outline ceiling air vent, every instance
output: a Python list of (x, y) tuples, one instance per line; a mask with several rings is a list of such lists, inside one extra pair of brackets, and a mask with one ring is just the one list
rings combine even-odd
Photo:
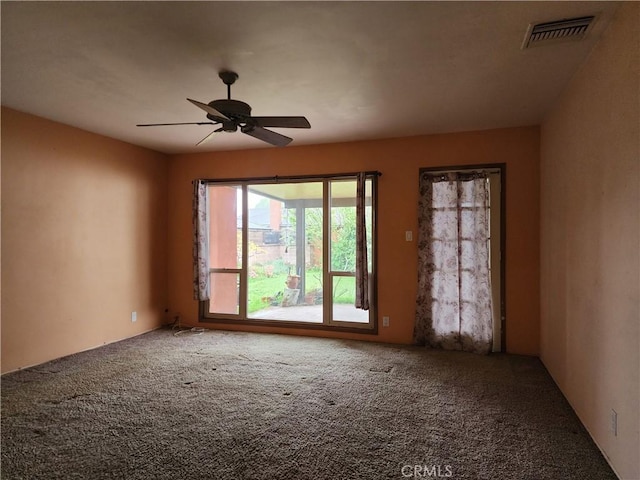
[(529, 25), (522, 47), (522, 49), (564, 41), (573, 41), (583, 39), (594, 23), (595, 15), (576, 18), (535, 24)]

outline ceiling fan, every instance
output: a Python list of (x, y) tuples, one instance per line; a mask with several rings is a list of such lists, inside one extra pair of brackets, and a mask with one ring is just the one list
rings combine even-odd
[(238, 100), (231, 99), (231, 86), (238, 78), (238, 74), (231, 71), (220, 71), (219, 76), (227, 87), (227, 99), (213, 100), (207, 104), (188, 98), (188, 101), (206, 112), (206, 116), (210, 121), (204, 122), (161, 123), (153, 124), (138, 124), (139, 127), (181, 125), (222, 125), (197, 143), (197, 146), (209, 140), (218, 132), (236, 132), (239, 127), (241, 132), (275, 146), (285, 146), (291, 142), (292, 138), (267, 129), (266, 127), (295, 128), (311, 128), (310, 124), (304, 116), (251, 116), (251, 108), (248, 104)]

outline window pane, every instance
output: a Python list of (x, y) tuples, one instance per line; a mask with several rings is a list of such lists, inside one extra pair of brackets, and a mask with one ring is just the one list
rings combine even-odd
[(355, 272), (356, 228), (356, 182), (351, 180), (347, 181), (332, 181), (330, 189), (331, 193), (330, 202), (331, 211), (330, 226), (330, 231), (331, 239), (330, 243), (331, 271), (338, 272)]
[[(355, 180), (339, 180), (331, 182), (331, 196), (330, 200), (331, 210), (331, 247), (330, 252), (332, 272), (345, 272), (354, 273), (356, 260), (356, 199), (357, 185)], [(370, 179), (365, 181), (365, 215), (367, 246), (368, 266), (370, 272), (372, 265), (372, 221), (373, 217), (372, 198), (372, 183)]]
[(242, 190), (240, 186), (221, 186), (209, 185), (209, 220), (210, 242), (210, 268), (230, 268), (234, 269), (242, 267)]
[(304, 294), (303, 303), (308, 306), (318, 306), (319, 311), (322, 312), (323, 298), (323, 207), (305, 208), (305, 226), (306, 240), (307, 244), (305, 250), (306, 255), (304, 282), (303, 288)]
[(369, 323), (369, 311), (358, 309), (354, 307), (355, 299), (355, 276), (332, 276), (333, 314), (332, 321), (340, 321), (360, 323)]
[(210, 283), (211, 289), (209, 305), (209, 313), (230, 314), (239, 314), (239, 273), (210, 273)]

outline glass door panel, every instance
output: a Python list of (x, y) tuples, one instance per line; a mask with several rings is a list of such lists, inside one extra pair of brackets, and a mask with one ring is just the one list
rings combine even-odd
[(248, 279), (247, 310), (248, 318), (322, 323), (322, 204), (323, 182), (297, 182), (293, 183), (259, 184), (249, 186), (248, 205)]
[[(330, 252), (330, 270), (328, 274), (331, 285), (331, 315), (330, 322), (343, 322), (364, 324), (368, 325), (371, 320), (370, 311), (355, 308), (355, 277), (356, 255), (356, 203), (357, 185), (355, 180), (335, 180), (330, 182), (330, 240), (329, 244)], [(367, 231), (367, 243), (369, 271), (371, 273), (372, 257), (371, 225), (372, 223), (371, 182), (367, 180), (365, 193), (366, 199), (365, 211)]]

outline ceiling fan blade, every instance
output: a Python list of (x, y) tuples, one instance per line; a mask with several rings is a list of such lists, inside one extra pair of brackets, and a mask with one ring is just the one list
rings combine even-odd
[(312, 128), (309, 122), (304, 116), (262, 116), (258, 117), (252, 117), (258, 127), (271, 127), (294, 128)]
[(214, 117), (219, 118), (223, 120), (230, 120), (229, 118), (220, 112), (209, 105), (198, 101), (187, 98), (188, 101), (195, 105)]
[(135, 126), (139, 127), (160, 126), (186, 125), (214, 125), (220, 122), (180, 122), (178, 123), (166, 123), (144, 124), (138, 124)]
[(244, 133), (253, 137), (271, 144), (275, 146), (285, 146), (291, 142), (293, 139), (288, 137), (261, 127), (257, 126), (258, 127), (243, 127), (241, 131)]
[(196, 146), (198, 146), (206, 142), (211, 139), (214, 135), (215, 133), (223, 131), (223, 128), (218, 128), (210, 133), (196, 144)]

